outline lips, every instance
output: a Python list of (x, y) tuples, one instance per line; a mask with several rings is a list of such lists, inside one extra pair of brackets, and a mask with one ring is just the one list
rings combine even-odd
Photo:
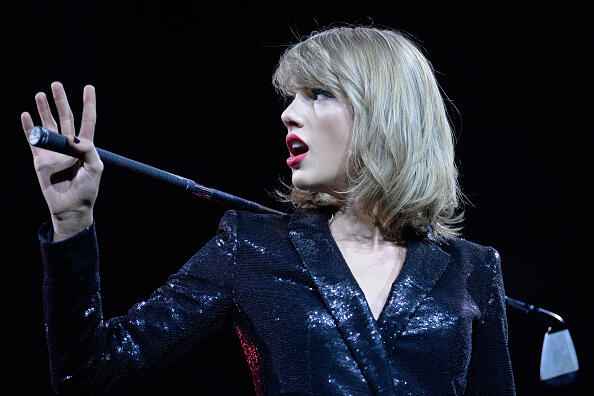
[(286, 138), (286, 144), (291, 156), (286, 161), (288, 166), (292, 167), (296, 165), (302, 161), (308, 153), (309, 148), (306, 143), (301, 140), (297, 135), (293, 134), (289, 134)]

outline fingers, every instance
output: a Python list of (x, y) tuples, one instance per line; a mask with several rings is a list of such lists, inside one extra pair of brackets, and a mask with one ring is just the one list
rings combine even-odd
[[(59, 128), (52, 114), (46, 94), (42, 92), (36, 93), (35, 98), (36, 106), (41, 119), (42, 126), (50, 130), (58, 132), (66, 136), (75, 136), (75, 127), (73, 114), (69, 105), (63, 85), (59, 82), (55, 82), (51, 84), (52, 95), (58, 112), (60, 126)], [(78, 135), (81, 139), (90, 141), (92, 146), (96, 121), (96, 103), (95, 88), (91, 85), (86, 85), (83, 91), (83, 110), (80, 131)], [(34, 126), (32, 118), (28, 111), (21, 114), (21, 122), (24, 131), (28, 138), (29, 133)], [(94, 158), (88, 158), (92, 162), (101, 162), (95, 150)], [(33, 155), (41, 149), (31, 146)]]
[(88, 85), (84, 87), (83, 94), (83, 110), (80, 130), (79, 137), (93, 141), (96, 121), (96, 103), (95, 90), (92, 85)]
[(40, 116), (42, 122), (42, 126), (47, 129), (49, 129), (58, 132), (58, 128), (56, 122), (53, 117), (45, 93), (40, 92), (35, 95), (35, 100), (37, 107), (38, 112)]
[(67, 136), (71, 136), (75, 134), (74, 118), (71, 110), (62, 84), (58, 82), (51, 83), (52, 94), (56, 105), (60, 122), (60, 130), (62, 134)]
[(96, 149), (95, 148), (93, 142), (84, 138), (80, 139), (74, 136), (68, 136), (70, 146), (78, 152), (83, 154), (82, 161), (83, 159), (84, 167), (92, 174), (100, 174), (103, 169), (103, 164)]
[(28, 139), (28, 137), (29, 133), (34, 126), (34, 124), (31, 115), (27, 112), (23, 112), (21, 115), (21, 122), (24, 132)]
[[(31, 115), (27, 112), (23, 112), (21, 115), (21, 122), (23, 129), (24, 132), (28, 143), (29, 134), (34, 125)], [(37, 148), (28, 144), (31, 149), (33, 154), (35, 154), (35, 150), (39, 150)]]

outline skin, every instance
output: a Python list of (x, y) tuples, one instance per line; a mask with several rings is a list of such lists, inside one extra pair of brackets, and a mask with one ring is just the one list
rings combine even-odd
[[(42, 127), (60, 132), (69, 138), (69, 144), (83, 156), (80, 160), (47, 150), (31, 147), (36, 174), (49, 209), (54, 230), (54, 242), (69, 238), (92, 224), (94, 204), (97, 198), (103, 165), (93, 144), (96, 120), (96, 100), (94, 86), (86, 85), (83, 91), (83, 111), (80, 129), (76, 140), (74, 120), (62, 83), (54, 82), (51, 86), (51, 92), (58, 112), (59, 126), (51, 113), (46, 95), (42, 92), (36, 93), (35, 100)], [(340, 192), (348, 187), (346, 176), (346, 162), (354, 118), (346, 106), (338, 102), (330, 93), (300, 89), (281, 117), (289, 133), (297, 134), (309, 147), (308, 155), (298, 164), (292, 167), (292, 182), (301, 189), (328, 193), (340, 198), (345, 198)], [(402, 267), (407, 249), (384, 240), (370, 218), (354, 208), (346, 205), (337, 211), (329, 225), (332, 234), (346, 262), (364, 294), (374, 318), (378, 318), (384, 306), (392, 284)], [(21, 116), (22, 127), (26, 137), (35, 124), (30, 113), (24, 112)]]
[[(59, 118), (59, 128), (52, 114), (45, 93), (40, 92), (35, 95), (37, 110), (43, 127), (55, 131), (59, 131), (69, 138), (70, 145), (83, 156), (81, 161), (68, 156), (31, 146), (35, 169), (42, 192), (49, 209), (54, 230), (54, 241), (60, 241), (69, 238), (93, 223), (93, 208), (98, 192), (103, 165), (92, 143), (96, 120), (96, 102), (94, 86), (86, 85), (83, 91), (83, 112), (78, 138), (74, 140), (75, 134), (74, 118), (61, 82), (53, 82), (50, 87)], [(26, 137), (34, 125), (32, 117), (27, 111), (21, 114), (22, 127)]]
[[(292, 181), (294, 185), (304, 190), (328, 193), (338, 198), (345, 198), (340, 192), (348, 187), (346, 175), (346, 161), (352, 133), (353, 117), (347, 106), (337, 101), (331, 94), (308, 89), (298, 89), (293, 100), (280, 117), (290, 133), (297, 134), (309, 147), (308, 155), (298, 164), (292, 167)], [(406, 248), (384, 240), (370, 218), (354, 207), (345, 205), (335, 213), (329, 226), (332, 234), (346, 262), (364, 294), (374, 318), (377, 320), (384, 306), (393, 283), (402, 268), (406, 253)]]
[(281, 118), (286, 127), (288, 132), (296, 135), (308, 145), (309, 149), (307, 156), (299, 163), (292, 167), (292, 183), (297, 187), (305, 190), (325, 192), (340, 198), (339, 191), (344, 189), (348, 186), (346, 178), (346, 159), (351, 137), (350, 130), (352, 130), (353, 119), (347, 106), (340, 103), (327, 92), (301, 89), (296, 92), (292, 101), (282, 114)]

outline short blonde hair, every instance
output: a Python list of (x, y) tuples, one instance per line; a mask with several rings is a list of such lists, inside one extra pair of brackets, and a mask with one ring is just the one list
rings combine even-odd
[(337, 27), (316, 32), (284, 52), (274, 73), (273, 84), (282, 94), (292, 94), (300, 87), (325, 89), (334, 94), (336, 99), (350, 107), (354, 122), (347, 162), (347, 175), (349, 186), (345, 201), (340, 201), (328, 194), (301, 190), (295, 187), (282, 196), (297, 207), (336, 208), (346, 205), (354, 205), (372, 218), (386, 240), (404, 242), (414, 235), (431, 235), (439, 239), (458, 235), (460, 228), (454, 226), (462, 221), (463, 215), (457, 210), (462, 197), (459, 186), (454, 158), (454, 141), (445, 106), (431, 65), (414, 43), (396, 30), (362, 27)]

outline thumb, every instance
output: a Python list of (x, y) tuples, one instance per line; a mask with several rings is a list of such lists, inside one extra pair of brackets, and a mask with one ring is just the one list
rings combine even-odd
[(96, 149), (92, 141), (87, 139), (76, 137), (78, 136), (70, 135), (68, 139), (70, 147), (78, 153), (80, 158), (83, 162), (86, 169), (93, 173), (101, 173), (104, 166)]

